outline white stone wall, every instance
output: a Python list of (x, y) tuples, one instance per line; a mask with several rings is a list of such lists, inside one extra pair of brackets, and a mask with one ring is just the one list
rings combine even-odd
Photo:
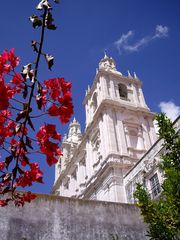
[(112, 235), (117, 236), (121, 239), (131, 240), (146, 239), (146, 227), (141, 219), (139, 210), (135, 205), (111, 203), (109, 202), (91, 201), (76, 199), (59, 197), (50, 195), (38, 195), (36, 199), (31, 204), (27, 204), (22, 208), (16, 208), (12, 205), (5, 208), (0, 208), (0, 213), (1, 219), (0, 224), (1, 240), (21, 240), (25, 239), (30, 240), (107, 240), (112, 239)]

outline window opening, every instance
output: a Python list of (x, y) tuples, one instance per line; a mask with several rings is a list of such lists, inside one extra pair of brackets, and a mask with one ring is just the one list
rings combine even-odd
[(93, 108), (93, 112), (95, 112), (97, 108), (97, 94), (95, 92), (92, 100)]
[(72, 178), (76, 180), (77, 180), (77, 169), (75, 169), (72, 174)]
[(161, 191), (161, 187), (159, 181), (157, 173), (151, 178), (150, 177), (151, 190), (153, 198), (157, 196)]
[(69, 179), (64, 185), (65, 190), (66, 189), (69, 189)]
[(118, 88), (120, 97), (121, 98), (125, 100), (127, 100), (127, 89), (126, 85), (122, 84), (118, 84)]

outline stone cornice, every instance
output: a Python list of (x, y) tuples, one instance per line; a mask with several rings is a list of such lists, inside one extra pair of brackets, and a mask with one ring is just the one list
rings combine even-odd
[[(87, 127), (86, 126), (86, 131), (84, 135), (90, 130), (88, 129), (92, 129), (93, 125), (93, 122), (98, 119), (98, 118), (101, 114), (103, 112), (103, 108), (108, 107), (106, 108), (110, 107), (112, 110), (112, 108), (117, 109), (117, 110), (122, 109), (122, 111), (135, 111), (137, 113), (145, 113), (147, 117), (155, 118), (154, 117), (154, 113), (150, 112), (148, 108), (140, 106), (140, 105), (135, 106), (132, 104), (131, 103), (118, 100), (119, 101), (109, 98), (110, 99), (105, 98), (107, 99), (102, 100), (100, 104), (95, 112), (93, 119), (93, 121), (89, 123)], [(83, 137), (84, 139), (84, 136)]]
[[(100, 169), (92, 176), (86, 184), (86, 189), (77, 197), (80, 197), (84, 195), (88, 192), (92, 190), (93, 191), (95, 186), (97, 188), (103, 181), (108, 175), (110, 169), (115, 168), (113, 169), (118, 169), (118, 168), (122, 170), (122, 168), (124, 169), (132, 167), (132, 163), (138, 160), (136, 159), (130, 158), (129, 156), (121, 155), (118, 153), (113, 152), (109, 154), (108, 155), (105, 159), (101, 165)], [(120, 159), (117, 161), (115, 161), (111, 159), (113, 158)]]
[[(128, 156), (122, 155), (121, 155), (117, 152), (113, 152), (108, 154), (101, 165), (100, 169), (92, 176), (91, 177), (87, 183), (87, 186), (89, 183), (89, 185), (93, 184), (93, 183), (99, 176), (100, 178), (103, 176), (104, 166), (106, 169), (106, 164), (113, 163), (113, 166), (120, 167), (122, 170), (122, 166), (124, 169), (128, 167), (128, 168), (133, 165), (131, 164), (129, 164), (138, 160), (136, 159), (134, 159)], [(63, 170), (63, 171), (60, 175), (53, 187), (52, 193), (53, 192), (60, 186), (60, 185), (63, 179), (69, 175), (70, 174), (70, 170), (74, 165), (77, 158), (76, 159), (77, 154), (75, 154), (68, 165), (66, 169)], [(115, 161), (111, 159), (113, 158), (120, 159), (117, 161)], [(125, 159), (127, 160), (124, 160)]]

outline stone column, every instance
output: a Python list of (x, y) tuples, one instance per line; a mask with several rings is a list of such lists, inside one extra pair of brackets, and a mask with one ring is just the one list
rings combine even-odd
[(101, 154), (103, 157), (104, 158), (106, 157), (107, 153), (108, 146), (107, 137), (105, 129), (103, 120), (103, 116), (101, 116), (101, 118), (99, 122), (99, 126), (100, 134), (101, 144), (100, 142), (101, 146)]
[(149, 123), (150, 131), (149, 135), (150, 133), (151, 143), (151, 144), (155, 144), (154, 143), (158, 138), (156, 134), (153, 122), (154, 121), (150, 118), (148, 121)]
[(147, 120), (143, 118), (143, 116), (141, 117), (142, 121), (142, 126), (143, 132), (144, 144), (147, 151), (151, 146), (152, 145), (150, 139), (149, 131), (150, 131), (149, 125)]
[(104, 77), (106, 76), (101, 76), (100, 79), (100, 83), (102, 95), (102, 99), (104, 99), (108, 97), (107, 81), (108, 80)]
[(132, 84), (133, 90), (133, 98), (135, 103), (138, 104), (140, 103), (138, 97), (137, 89), (135, 84)]
[(93, 157), (92, 154), (92, 148), (90, 140), (88, 139), (86, 143), (86, 150), (87, 154), (86, 161), (87, 159), (86, 163), (87, 169), (87, 174), (89, 178), (93, 175), (94, 171), (93, 173), (93, 166), (92, 168), (93, 163), (92, 158)]
[(115, 99), (116, 98), (115, 93), (115, 89), (114, 82), (111, 78), (110, 81), (110, 91), (111, 95), (110, 93), (112, 99)]
[(112, 111), (106, 108), (103, 120), (104, 124), (104, 129), (106, 132), (106, 136), (108, 143), (109, 148), (107, 148), (110, 152), (115, 151), (117, 151), (117, 147), (115, 133), (114, 129), (113, 116)]
[(118, 130), (117, 135), (120, 143), (119, 145), (120, 151), (122, 155), (127, 155), (128, 152), (127, 149), (128, 146), (127, 145), (125, 132), (124, 127), (122, 120), (122, 116), (121, 118), (122, 112), (119, 111), (115, 114), (117, 114), (117, 126)]

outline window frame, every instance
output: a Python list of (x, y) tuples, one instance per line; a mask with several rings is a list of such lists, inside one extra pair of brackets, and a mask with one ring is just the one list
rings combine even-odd
[(160, 194), (161, 192), (161, 187), (159, 179), (157, 172), (156, 173), (152, 175), (149, 179), (150, 185), (150, 192), (153, 199), (157, 198)]

